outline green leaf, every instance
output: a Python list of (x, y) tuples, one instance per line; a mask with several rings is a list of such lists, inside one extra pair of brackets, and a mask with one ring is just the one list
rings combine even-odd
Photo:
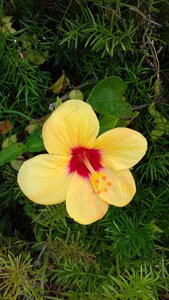
[(112, 129), (112, 128), (116, 127), (117, 122), (118, 124), (119, 119), (118, 117), (109, 115), (107, 115), (103, 116), (100, 120), (100, 130), (99, 134), (101, 134), (108, 130)]
[(154, 140), (159, 139), (162, 135), (163, 137), (164, 132), (165, 131), (157, 128), (159, 127), (154, 127), (156, 128), (152, 130), (150, 134), (150, 135), (153, 141)]
[(25, 144), (21, 143), (14, 143), (16, 144), (12, 144), (9, 146), (0, 151), (0, 166), (5, 165), (3, 164), (7, 163), (21, 155), (27, 150)]
[(150, 115), (154, 118), (154, 122), (156, 125), (153, 130), (152, 130), (150, 134), (152, 139), (155, 140), (161, 137), (164, 133), (169, 134), (169, 122), (161, 113), (156, 110), (154, 104), (149, 107), (149, 111)]
[[(23, 161), (22, 160), (14, 159), (16, 160), (11, 160), (10, 163), (13, 169), (17, 171), (19, 171), (20, 168), (23, 163)], [(18, 157), (21, 158), (23, 157)]]
[(2, 18), (1, 17), (0, 24), (1, 22), (2, 26), (0, 26), (0, 32), (4, 33), (6, 35), (15, 33), (17, 31), (13, 28), (12, 27), (12, 21), (11, 23), (12, 16), (6, 16)]
[(25, 144), (27, 148), (27, 151), (30, 152), (40, 152), (45, 150), (44, 144), (41, 136), (42, 132), (42, 129), (40, 128), (35, 129), (32, 133), (31, 133), (27, 139), (26, 143)]
[(48, 56), (48, 53), (47, 52), (41, 53), (40, 51), (34, 50), (29, 50), (27, 53), (28, 59), (34, 64), (39, 65), (43, 64), (46, 60)]
[(156, 80), (154, 84), (154, 91), (156, 96), (160, 96), (160, 81), (158, 80)]
[(56, 98), (56, 104), (55, 109), (59, 107), (62, 103), (62, 102), (58, 96)]
[(164, 126), (168, 121), (164, 116), (163, 117), (161, 113), (156, 110), (154, 104), (150, 106), (148, 110), (149, 110), (150, 115), (153, 117), (155, 122), (158, 127), (162, 127), (163, 128)]
[(102, 114), (106, 114), (113, 115), (117, 117), (123, 117), (130, 116), (132, 113), (131, 105), (125, 101), (125, 99), (123, 95), (125, 91), (126, 87), (126, 85), (121, 78), (114, 76), (112, 76), (100, 81), (92, 90), (87, 101), (96, 111)]
[(1, 20), (3, 24), (7, 24), (11, 22), (12, 16), (6, 16), (1, 19)]
[(58, 93), (67, 87), (67, 84), (68, 86), (70, 82), (68, 78), (64, 72), (63, 74), (51, 87), (52, 90), (54, 94), (57, 94)]
[(2, 148), (5, 148), (12, 144), (16, 143), (17, 141), (17, 135), (15, 134), (13, 135), (12, 135), (8, 137), (4, 140), (2, 144)]
[(82, 100), (83, 102), (84, 98), (83, 93), (78, 89), (74, 89), (70, 91), (69, 95), (69, 99), (75, 99)]

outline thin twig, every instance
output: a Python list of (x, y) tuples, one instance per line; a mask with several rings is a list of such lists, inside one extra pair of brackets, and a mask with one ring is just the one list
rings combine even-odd
[[(75, 86), (73, 85), (70, 86), (71, 89), (75, 89), (77, 90), (82, 88), (93, 83), (95, 83), (98, 81), (96, 80), (92, 80), (91, 78), (91, 80), (80, 84), (80, 85)], [(59, 97), (61, 101), (62, 102), (63, 102), (69, 99), (69, 93), (71, 92), (67, 92), (67, 93), (60, 97)], [(56, 105), (56, 102), (54, 102), (49, 105), (49, 110), (51, 110), (51, 111), (55, 109)]]
[(137, 13), (138, 14), (144, 19), (148, 22), (157, 26), (162, 27), (162, 25), (146, 17), (147, 16), (136, 7), (131, 5), (129, 5), (129, 9)]
[(132, 111), (140, 110), (141, 109), (149, 106), (151, 104), (146, 104), (148, 103), (144, 104), (138, 105), (133, 105), (132, 107)]
[[(153, 59), (153, 63), (147, 59), (148, 64), (151, 66), (156, 73), (157, 78), (156, 82), (157, 82), (156, 94), (159, 95), (160, 95), (160, 62), (159, 64), (158, 54), (160, 53), (161, 49), (161, 48), (157, 51), (154, 45), (154, 40), (151, 40), (148, 34), (147, 33), (147, 28), (143, 36), (143, 41), (144, 45), (148, 44), (148, 45), (151, 50)], [(150, 35), (151, 37), (151, 32)]]
[(41, 251), (40, 252), (37, 259), (34, 263), (34, 267), (38, 266), (42, 256), (43, 256), (44, 253), (46, 249), (47, 245), (46, 242), (42, 247)]
[(154, 103), (155, 104), (161, 103), (162, 104), (167, 104), (169, 101), (169, 99), (165, 98), (161, 98), (163, 97), (156, 99), (151, 103), (148, 104), (148, 103), (137, 105), (133, 105), (132, 107), (132, 111), (139, 110), (149, 106)]

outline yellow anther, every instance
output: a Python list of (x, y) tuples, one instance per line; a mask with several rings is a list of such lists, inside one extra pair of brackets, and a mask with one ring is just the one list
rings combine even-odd
[(108, 192), (109, 189), (111, 185), (111, 182), (106, 180), (108, 179), (107, 178), (104, 173), (100, 172), (99, 172), (93, 171), (95, 172), (92, 172), (90, 179), (91, 184), (96, 193), (96, 194), (100, 194), (102, 192)]

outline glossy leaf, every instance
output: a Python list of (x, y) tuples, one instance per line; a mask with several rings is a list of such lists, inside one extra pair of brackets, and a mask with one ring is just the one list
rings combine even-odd
[(27, 148), (27, 151), (30, 152), (40, 152), (45, 150), (44, 143), (43, 145), (43, 140), (41, 136), (42, 130), (41, 128), (38, 128), (34, 130), (29, 136), (25, 144)]
[(102, 114), (113, 115), (117, 117), (124, 117), (129, 116), (133, 113), (132, 112), (130, 104), (126, 102), (124, 96), (123, 97), (126, 87), (126, 85), (122, 79), (118, 77), (114, 76), (112, 76), (100, 81), (92, 90), (87, 101), (96, 111)]
[(103, 116), (100, 120), (100, 130), (99, 134), (101, 134), (108, 130), (112, 129), (112, 128), (116, 127), (117, 123), (118, 123), (119, 119), (118, 117), (109, 115), (107, 115)]

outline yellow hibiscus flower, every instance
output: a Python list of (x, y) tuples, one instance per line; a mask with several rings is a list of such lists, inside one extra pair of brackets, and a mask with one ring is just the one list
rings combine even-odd
[(39, 155), (25, 162), (21, 167), (18, 174), (18, 182), (21, 189), (26, 196), (31, 200), (39, 204), (48, 205), (60, 203), (66, 200), (66, 208), (70, 217), (82, 224), (90, 224), (100, 219), (106, 214), (109, 204), (121, 207), (127, 205), (133, 197), (136, 191), (135, 182), (129, 168), (133, 167), (145, 154), (147, 147), (147, 142), (143, 135), (136, 131), (126, 128), (115, 128), (104, 133), (98, 137), (99, 127), (99, 123), (95, 113), (88, 104), (79, 100), (69, 100), (57, 108), (51, 115), (45, 123), (43, 127), (42, 134), (45, 147), (49, 154), (45, 154)]

